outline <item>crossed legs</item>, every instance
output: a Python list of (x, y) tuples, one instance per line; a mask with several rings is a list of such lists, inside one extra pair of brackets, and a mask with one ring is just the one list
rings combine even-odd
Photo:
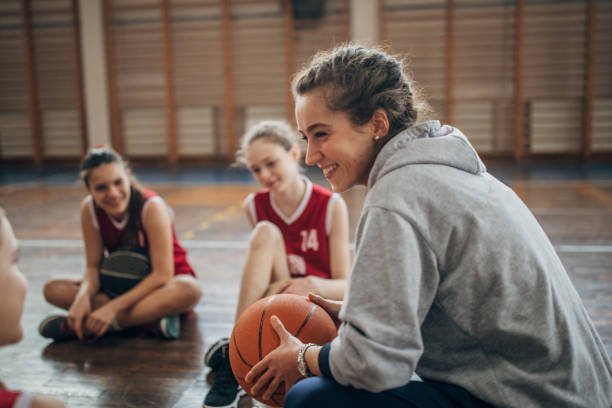
[[(117, 316), (117, 323), (123, 328), (141, 325), (153, 322), (163, 317), (182, 313), (194, 307), (198, 302), (201, 295), (201, 290), (196, 279), (189, 275), (175, 275), (168, 283), (152, 292), (138, 302), (132, 307), (121, 312)], [(68, 310), (72, 304), (79, 290), (80, 280), (66, 279), (52, 279), (45, 284), (44, 291), (45, 299), (50, 303), (60, 308)], [(96, 310), (111, 300), (106, 294), (99, 291), (92, 300), (92, 310)]]

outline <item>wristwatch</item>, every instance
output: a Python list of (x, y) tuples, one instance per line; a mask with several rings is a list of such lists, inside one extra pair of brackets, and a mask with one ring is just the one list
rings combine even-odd
[(311, 343), (306, 344), (302, 345), (299, 351), (297, 359), (297, 366), (298, 370), (303, 377), (311, 377), (313, 374), (309, 369), (305, 359), (305, 353), (308, 348), (317, 344)]

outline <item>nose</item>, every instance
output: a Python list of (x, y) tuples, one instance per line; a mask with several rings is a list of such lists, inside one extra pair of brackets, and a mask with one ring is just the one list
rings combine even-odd
[(259, 177), (264, 180), (268, 178), (270, 174), (270, 171), (264, 167), (265, 168), (261, 168), (259, 173)]
[(113, 185), (111, 185), (108, 190), (108, 194), (113, 197), (119, 195), (119, 189), (117, 186)]
[(321, 154), (318, 145), (317, 147), (315, 142), (310, 142), (309, 144), (308, 142), (305, 158), (305, 163), (310, 166), (317, 164), (321, 159), (322, 155)]

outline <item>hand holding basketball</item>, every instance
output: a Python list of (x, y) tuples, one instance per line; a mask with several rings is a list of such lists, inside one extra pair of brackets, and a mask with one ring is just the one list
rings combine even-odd
[(285, 393), (302, 377), (298, 370), (296, 364), (298, 352), (303, 343), (286, 330), (280, 319), (276, 316), (272, 316), (270, 320), (270, 324), (279, 337), (280, 341), (280, 345), (252, 368), (244, 379), (249, 383), (257, 380), (250, 390), (253, 395), (261, 395), (263, 400), (270, 400), (277, 389), (283, 383)]
[(297, 358), (300, 347), (304, 343), (324, 344), (332, 340), (337, 332), (332, 319), (323, 308), (311, 302), (304, 296), (288, 294), (277, 294), (260, 300), (249, 306), (240, 316), (236, 322), (230, 339), (229, 357), (233, 373), (238, 382), (248, 394), (267, 405), (282, 406), (285, 393), (301, 376), (297, 368)]
[(328, 299), (321, 296), (317, 294), (310, 292), (308, 295), (308, 300), (320, 306), (327, 312), (334, 322), (334, 323), (338, 329), (341, 322), (339, 318), (339, 313), (343, 302)]

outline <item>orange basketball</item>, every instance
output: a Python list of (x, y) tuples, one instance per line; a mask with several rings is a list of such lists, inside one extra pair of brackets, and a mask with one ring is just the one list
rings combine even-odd
[(232, 370), (238, 382), (247, 393), (262, 403), (273, 406), (282, 406), (285, 394), (284, 384), (279, 387), (270, 400), (264, 400), (259, 396), (253, 396), (250, 392), (250, 386), (245, 383), (244, 378), (252, 367), (280, 344), (279, 338), (270, 323), (270, 317), (276, 315), (290, 333), (298, 338), (304, 343), (313, 343), (322, 345), (332, 340), (337, 334), (336, 328), (333, 321), (326, 311), (303, 296), (288, 294), (278, 294), (261, 299), (250, 306), (244, 311), (235, 324), (230, 340), (229, 355)]

